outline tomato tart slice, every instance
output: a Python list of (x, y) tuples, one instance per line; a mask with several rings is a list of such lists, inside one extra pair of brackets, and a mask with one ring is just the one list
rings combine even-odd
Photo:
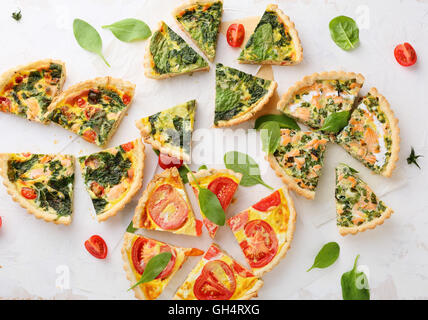
[(170, 245), (166, 243), (127, 232), (124, 236), (124, 242), (121, 250), (124, 267), (128, 281), (133, 285), (140, 280), (146, 266), (150, 259), (160, 253), (166, 252), (170, 252), (172, 256), (168, 264), (163, 271), (159, 274), (157, 278), (149, 282), (143, 283), (133, 288), (136, 298), (142, 300), (155, 300), (162, 292), (174, 275), (181, 267), (186, 260), (188, 256), (198, 256), (203, 254), (203, 251), (195, 248), (184, 248)]
[[(194, 191), (196, 198), (199, 193), (194, 177), (201, 188), (207, 188), (211, 191), (216, 194), (224, 211), (226, 211), (230, 204), (241, 180), (242, 174), (233, 171), (228, 169), (204, 169), (192, 174), (188, 173), (188, 180)], [(218, 226), (206, 218), (205, 214), (201, 210), (201, 214), (203, 218), (203, 222), (208, 231), (211, 238), (214, 238), (218, 228)]]
[(97, 221), (103, 221), (117, 214), (132, 198), (142, 185), (144, 162), (145, 157), (144, 146), (140, 138), (136, 140), (86, 156), (80, 157), (79, 161), (82, 174), (86, 188), (91, 198), (96, 214)]
[(177, 234), (183, 234), (195, 236), (200, 236), (202, 231), (202, 222), (195, 219), (194, 214), (178, 170), (176, 167), (172, 167), (156, 175), (148, 185), (137, 205), (133, 221), (133, 228), (142, 228), (154, 230), (168, 231)]
[(220, 249), (218, 245), (212, 244), (203, 257), (189, 275), (185, 281), (175, 294), (174, 299), (179, 300), (248, 300), (257, 296), (258, 290), (263, 286), (263, 281), (256, 276), (250, 271), (241, 265), (226, 253)]
[(234, 234), (246, 258), (254, 273), (260, 277), (265, 273), (273, 269), (286, 254), (290, 246), (293, 236), (295, 227), (296, 215), (293, 201), (285, 187), (277, 190), (266, 198), (264, 198), (249, 208), (231, 218), (227, 222)]
[(36, 217), (57, 224), (63, 224), (67, 225), (71, 223), (71, 219), (73, 203), (74, 169), (74, 157), (69, 155), (54, 155), (23, 153), (13, 153), (11, 154), (0, 154), (0, 174), (4, 179), (4, 184), (7, 188), (7, 192), (12, 196), (13, 200), (17, 202), (30, 213)]

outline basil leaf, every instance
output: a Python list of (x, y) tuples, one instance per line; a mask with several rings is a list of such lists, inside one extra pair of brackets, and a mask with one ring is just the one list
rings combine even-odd
[(340, 249), (339, 245), (335, 242), (329, 242), (323, 246), (316, 256), (313, 265), (306, 271), (308, 272), (314, 268), (326, 268), (333, 264), (337, 259), (339, 257)]
[(151, 36), (151, 31), (146, 23), (142, 21), (137, 19), (129, 18), (130, 19), (125, 19), (114, 23), (110, 25), (105, 25), (101, 27), (105, 29), (109, 29), (113, 33), (115, 37), (122, 41), (127, 42), (131, 42), (137, 40), (144, 40)]
[(222, 226), (225, 224), (225, 213), (216, 194), (211, 191), (211, 190), (199, 187), (199, 193), (198, 198), (201, 210), (205, 214), (206, 218), (217, 225)]
[(281, 128), (285, 128), (297, 130), (300, 130), (300, 128), (294, 119), (284, 114), (269, 114), (261, 116), (255, 120), (255, 129), (259, 129), (262, 124), (269, 121), (274, 121), (278, 123), (280, 127)]
[(146, 283), (152, 281), (165, 269), (172, 257), (172, 254), (169, 252), (165, 252), (158, 254), (150, 259), (146, 266), (142, 275), (139, 281), (129, 288), (128, 290), (130, 290), (143, 283)]
[(160, 155), (160, 151), (157, 149), (152, 148), (152, 149), (156, 154), (158, 157)]
[(263, 151), (269, 154), (273, 154), (276, 150), (279, 145), (281, 137), (280, 128), (278, 122), (268, 121), (263, 124), (260, 128), (261, 132), (262, 148)]
[(352, 18), (345, 16), (338, 16), (330, 21), (329, 26), (331, 37), (338, 46), (344, 50), (349, 50), (354, 48), (358, 45), (359, 41), (359, 29), (356, 23)]
[(366, 275), (362, 272), (357, 272), (357, 263), (359, 256), (358, 254), (354, 263), (353, 269), (343, 274), (341, 278), (342, 296), (344, 300), (370, 300), (370, 292), (368, 288), (368, 280)]
[(107, 62), (102, 53), (102, 41), (100, 36), (96, 29), (86, 22), (80, 19), (75, 19), (73, 23), (73, 30), (76, 40), (81, 47), (86, 50), (98, 54), (102, 58), (106, 65), (110, 67), (109, 63)]
[(223, 112), (231, 110), (235, 108), (239, 102), (240, 98), (240, 94), (228, 89), (222, 89), (221, 87), (217, 87), (216, 90), (215, 107), (215, 111), (219, 112)]
[(187, 175), (187, 174), (189, 171), (187, 167), (182, 165), (178, 170), (181, 178), (183, 182), (183, 184), (185, 184), (189, 182)]
[(236, 151), (231, 151), (224, 154), (224, 161), (226, 168), (242, 174), (240, 185), (247, 186), (252, 186), (257, 184), (261, 184), (269, 189), (273, 190), (273, 188), (266, 184), (262, 179), (260, 175), (260, 170), (258, 164), (251, 157), (246, 154)]
[(134, 232), (138, 229), (136, 228), (134, 228), (133, 223), (132, 219), (128, 226), (126, 230), (126, 232), (132, 233), (136, 233)]
[(269, 51), (272, 47), (274, 41), (273, 38), (273, 34), (272, 25), (269, 23), (265, 23), (257, 28), (257, 29), (254, 33), (253, 37), (254, 47), (254, 53), (259, 61), (267, 59), (269, 55)]
[(205, 169), (207, 169), (209, 168), (205, 165), (201, 165), (198, 169), (198, 171)]
[(319, 131), (323, 131), (329, 133), (337, 133), (343, 129), (348, 123), (350, 115), (350, 111), (339, 111), (341, 112), (336, 112), (329, 115), (325, 120), (323, 125), (319, 130)]

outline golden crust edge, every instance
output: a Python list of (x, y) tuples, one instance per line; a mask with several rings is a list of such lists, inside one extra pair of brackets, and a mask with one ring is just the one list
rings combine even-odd
[(199, 181), (200, 179), (219, 173), (227, 175), (231, 175), (235, 177), (240, 181), (242, 178), (242, 174), (234, 171), (230, 169), (221, 169), (209, 168), (211, 169), (206, 169), (200, 170), (192, 174), (190, 172), (186, 174), (190, 183), (194, 182), (193, 176)]
[(366, 224), (363, 224), (359, 226), (349, 227), (338, 227), (338, 228), (340, 235), (344, 236), (348, 234), (350, 234), (354, 235), (358, 233), (363, 232), (369, 229), (373, 229), (380, 225), (382, 225), (386, 219), (390, 218), (390, 216), (395, 212), (390, 208), (388, 207), (386, 211), (381, 215), (381, 217), (375, 219)]

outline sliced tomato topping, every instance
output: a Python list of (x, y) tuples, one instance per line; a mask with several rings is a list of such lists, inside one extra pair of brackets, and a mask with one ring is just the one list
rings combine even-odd
[(259, 202), (252, 206), (255, 209), (259, 211), (266, 212), (273, 208), (278, 206), (281, 202), (281, 197), (279, 191), (275, 191), (275, 192), (259, 201)]
[(131, 99), (131, 98), (128, 94), (124, 94), (122, 100), (125, 105), (128, 105), (130, 103)]
[(86, 106), (86, 102), (85, 99), (84, 99), (80, 97), (79, 97), (76, 102), (78, 106), (78, 107), (83, 108)]
[(207, 251), (204, 256), (204, 259), (208, 260), (212, 260), (214, 258), (218, 258), (221, 252), (221, 251), (217, 246), (213, 245), (207, 250)]
[(244, 227), (248, 221), (249, 215), (248, 216), (248, 211), (245, 211), (231, 218), (227, 221), (232, 231), (234, 232)]
[(19, 76), (15, 78), (15, 82), (19, 84), (20, 83), (23, 81), (23, 77), (21, 76)]
[(147, 206), (147, 211), (156, 224), (165, 230), (174, 230), (178, 229), (184, 225), (188, 218), (188, 208), (186, 202), (177, 190), (168, 184), (163, 184), (156, 189), (149, 198)]
[(198, 236), (202, 235), (202, 228), (203, 224), (201, 220), (196, 219), (196, 228), (195, 226), (197, 235)]
[(90, 187), (94, 194), (98, 197), (102, 196), (104, 193), (104, 187), (98, 183), (94, 181), (95, 182), (92, 182)]
[(231, 24), (228, 29), (227, 32), (227, 36), (226, 34), (228, 44), (233, 47), (239, 47), (241, 46), (245, 36), (245, 30), (243, 24)]
[(177, 169), (181, 167), (183, 163), (183, 161), (174, 157), (168, 155), (160, 152), (158, 162), (160, 167), (163, 169), (167, 169), (172, 167), (176, 167)]
[(128, 152), (134, 148), (134, 144), (132, 141), (125, 144), (122, 144), (121, 146), (124, 151), (127, 152)]
[(218, 230), (218, 225), (217, 225), (211, 221), (206, 218), (204, 218), (203, 221), (204, 224), (207, 229), (209, 234), (211, 238), (214, 238), (217, 230)]
[(417, 59), (417, 57), (416, 53), (414, 49), (409, 43), (405, 42), (404, 44), (400, 44), (395, 47), (394, 52), (395, 57), (398, 63), (403, 66), (410, 66), (416, 63)]
[(91, 129), (88, 130), (84, 132), (82, 137), (87, 141), (93, 143), (94, 143), (97, 137), (97, 135), (95, 131)]
[(89, 238), (89, 239), (85, 241), (84, 245), (88, 252), (96, 258), (101, 259), (105, 259), (107, 255), (108, 251), (108, 249), (105, 241), (98, 235), (94, 235)]
[(188, 256), (200, 256), (204, 254), (204, 251), (197, 248), (191, 248), (191, 250), (186, 252), (185, 255)]
[(21, 190), (21, 195), (25, 198), (31, 200), (33, 200), (37, 198), (37, 194), (36, 190), (27, 187), (23, 187)]
[(21, 154), (25, 157), (30, 157), (32, 154), (28, 152), (27, 153), (23, 153)]
[(217, 195), (217, 199), (218, 198), (223, 209), (224, 210), (226, 210), (228, 206), (229, 206), (235, 192), (238, 187), (238, 184), (230, 178), (226, 177), (219, 177), (214, 180), (208, 185), (208, 189)]
[(87, 119), (90, 120), (96, 113), (100, 111), (100, 109), (92, 106), (88, 106), (84, 109), (84, 113)]
[(234, 273), (230, 266), (223, 261), (219, 260), (215, 260), (207, 263), (199, 276), (195, 281), (193, 290), (195, 297), (199, 300), (227, 300), (232, 297), (236, 289), (236, 281)]
[(234, 271), (239, 275), (244, 278), (250, 277), (254, 277), (254, 274), (240, 265), (240, 264), (235, 261), (233, 261), (233, 265), (232, 266)]
[(4, 112), (8, 112), (10, 109), (11, 102), (10, 99), (9, 99), (5, 97), (0, 97), (0, 110)]

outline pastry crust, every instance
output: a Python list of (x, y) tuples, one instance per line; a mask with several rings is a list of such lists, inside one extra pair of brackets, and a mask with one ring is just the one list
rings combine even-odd
[(221, 174), (230, 175), (235, 177), (240, 180), (241, 180), (242, 176), (242, 174), (229, 169), (219, 169), (209, 168), (211, 169), (206, 169), (200, 170), (195, 173), (194, 172), (192, 176), (191, 172), (187, 173), (187, 176), (190, 184), (191, 183), (195, 181), (193, 177), (193, 175), (196, 179), (198, 181), (203, 178), (214, 175), (219, 173)]
[(390, 217), (394, 211), (390, 208), (388, 207), (384, 213), (378, 218), (374, 219), (368, 223), (360, 225), (361, 226), (347, 227), (338, 227), (339, 233), (343, 236), (347, 235), (348, 234), (352, 234), (354, 235), (360, 232), (363, 232), (369, 229), (373, 229), (379, 225), (382, 225), (386, 219), (390, 218)]
[[(7, 163), (10, 157), (10, 154), (0, 154), (0, 174), (3, 178), (3, 183), (6, 188), (9, 195), (11, 195), (12, 199), (19, 204), (22, 208), (26, 209), (28, 213), (34, 215), (38, 219), (42, 219), (47, 222), (52, 222), (56, 224), (60, 224), (69, 225), (72, 220), (71, 214), (65, 217), (64, 216), (58, 217), (58, 215), (46, 212), (41, 209), (36, 207), (29, 201), (20, 194), (13, 183), (9, 179), (7, 174), (8, 168)], [(74, 162), (74, 157), (70, 156), (72, 161)]]

